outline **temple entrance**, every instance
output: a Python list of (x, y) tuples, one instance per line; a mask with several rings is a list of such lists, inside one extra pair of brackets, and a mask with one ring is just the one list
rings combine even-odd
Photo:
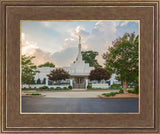
[(83, 77), (75, 77), (74, 80), (73, 84), (73, 88), (75, 88), (80, 89), (85, 88), (85, 78)]

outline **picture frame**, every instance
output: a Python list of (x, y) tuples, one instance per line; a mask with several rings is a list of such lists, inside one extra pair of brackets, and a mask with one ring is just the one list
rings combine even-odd
[[(122, 0), (121, 1), (95, 0), (92, 1), (88, 0), (84, 1), (78, 0), (74, 1), (68, 0), (61, 1), (55, 0), (1, 0), (1, 61), (1, 115), (1, 132), (4, 133), (8, 132), (25, 133), (78, 133), (155, 133), (159, 134), (160, 121), (159, 117), (160, 107), (159, 103), (160, 99), (159, 94), (159, 51), (159, 0), (154, 1), (150, 0), (141, 1), (137, 0), (126, 1)], [(74, 113), (74, 114), (33, 114), (24, 114), (20, 113), (20, 78), (21, 80), (20, 71), (20, 20), (140, 20), (140, 48), (139, 52), (140, 56), (140, 69), (139, 73), (140, 77), (139, 81), (140, 83), (140, 113), (136, 114), (97, 114), (78, 114)]]

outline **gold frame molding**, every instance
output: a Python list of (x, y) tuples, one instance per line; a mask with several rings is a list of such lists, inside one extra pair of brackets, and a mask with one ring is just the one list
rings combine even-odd
[[(1, 48), (0, 59), (1, 66), (0, 67), (1, 71), (0, 75), (1, 79), (0, 83), (1, 89), (1, 133), (9, 133), (14, 132), (21, 133), (25, 132), (30, 133), (89, 133), (120, 133), (118, 134), (127, 133), (152, 133), (159, 134), (160, 122), (159, 114), (160, 110), (159, 74), (159, 20), (159, 0), (143, 0), (145, 1), (137, 0), (132, 0), (128, 1), (122, 0), (115, 0), (111, 1), (107, 0), (88, 0), (84, 1), (80, 0), (23, 0), (0, 0), (1, 23), (0, 25), (1, 29), (0, 44)], [(20, 111), (20, 61), (20, 20), (140, 20), (140, 74), (140, 113), (136, 114), (70, 114), (21, 114)]]

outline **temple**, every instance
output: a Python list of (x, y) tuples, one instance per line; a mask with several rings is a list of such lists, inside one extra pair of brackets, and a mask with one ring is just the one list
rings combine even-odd
[(79, 36), (78, 52), (78, 54), (76, 60), (73, 64), (71, 64), (69, 69), (69, 73), (71, 77), (71, 81), (73, 82), (73, 88), (85, 88), (88, 84), (88, 77), (90, 73), (90, 71), (94, 69), (94, 67), (90, 67), (89, 64), (90, 63), (86, 63), (82, 60), (81, 49), (81, 37)]
[[(62, 81), (62, 83), (67, 83), (61, 87), (67, 86), (67, 84), (72, 86), (74, 90), (75, 89), (86, 89), (90, 81), (89, 81), (88, 77), (90, 73), (90, 71), (94, 69), (94, 67), (90, 67), (89, 64), (90, 63), (85, 63), (82, 58), (81, 49), (81, 36), (79, 36), (78, 50), (78, 54), (76, 58), (74, 63), (73, 63), (68, 67), (61, 67), (70, 74), (70, 79), (65, 79), (67, 80)], [(46, 79), (45, 85), (48, 86), (54, 85), (53, 82), (49, 81), (47, 75), (54, 69), (58, 69), (55, 67), (56, 68), (46, 67), (40, 67), (37, 69), (41, 72), (35, 75), (35, 82), (39, 79), (40, 79), (42, 83), (43, 79)], [(97, 85), (99, 84), (95, 81), (92, 81), (92, 87), (95, 86), (97, 88), (106, 88), (110, 85), (118, 81), (116, 79), (115, 81), (115, 76), (113, 74), (109, 81), (102, 81), (101, 84)], [(38, 86), (37, 84), (36, 87)]]

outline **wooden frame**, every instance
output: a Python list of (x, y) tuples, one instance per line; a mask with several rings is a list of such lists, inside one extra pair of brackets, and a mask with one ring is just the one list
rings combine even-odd
[[(36, 132), (41, 133), (53, 132), (66, 133), (107, 133), (159, 133), (160, 124), (158, 115), (160, 111), (158, 102), (160, 101), (159, 92), (159, 45), (159, 0), (151, 1), (152, 0), (138, 1), (140, 0), (123, 1), (95, 0), (92, 1), (88, 0), (84, 1), (78, 0), (74, 1), (70, 0), (65, 0), (61, 1), (55, 0), (2, 0), (1, 3), (1, 68), (1, 105), (1, 129), (2, 133), (9, 132), (25, 132), (32, 133)], [(140, 20), (140, 114), (20, 114), (20, 40), (20, 20)]]

